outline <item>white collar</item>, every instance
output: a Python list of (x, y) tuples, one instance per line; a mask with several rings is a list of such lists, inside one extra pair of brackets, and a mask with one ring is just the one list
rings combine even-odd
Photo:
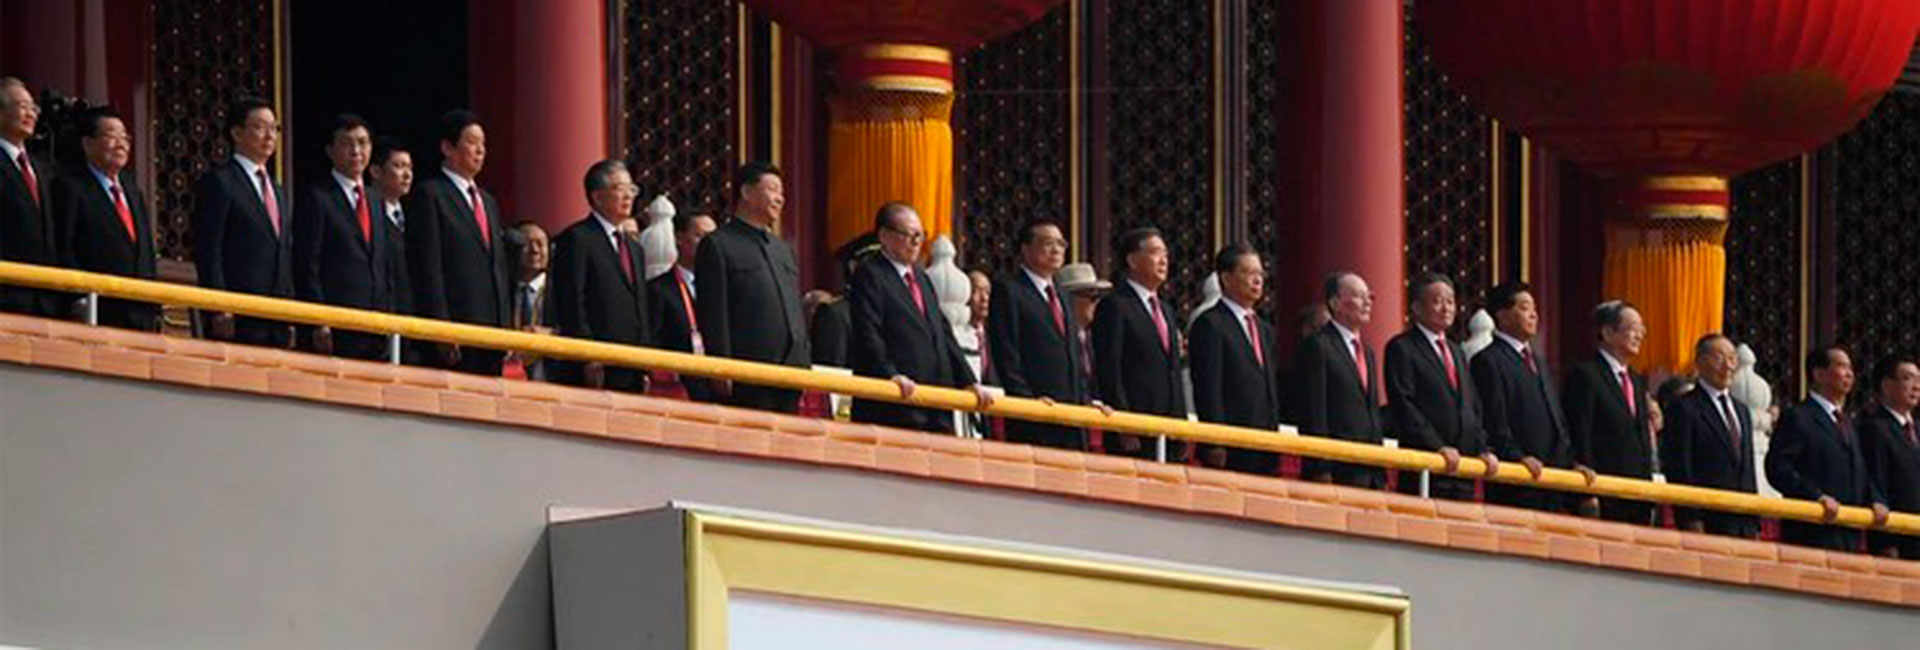
[(1125, 281), (1131, 287), (1141, 300), (1148, 308), (1150, 315), (1151, 313), (1153, 300), (1157, 297), (1157, 293), (1140, 284), (1129, 276)]
[(1342, 337), (1343, 343), (1350, 349), (1359, 338), (1359, 334), (1341, 324), (1336, 320), (1329, 320), (1329, 322)]
[(693, 270), (683, 265), (675, 264), (673, 268), (678, 277), (684, 282), (690, 285), (694, 282), (695, 274)]
[(1053, 287), (1053, 282), (1051, 278), (1044, 278), (1025, 265), (1020, 267), (1030, 281), (1040, 292), (1044, 296), (1049, 288)]
[(250, 182), (257, 182), (259, 174), (264, 170), (262, 165), (242, 155), (235, 153), (231, 158), (242, 167), (243, 171)]
[(1525, 353), (1528, 349), (1528, 343), (1522, 341), (1502, 331), (1495, 329), (1495, 336), (1513, 348), (1516, 352)]
[(596, 211), (591, 211), (591, 216), (598, 224), (610, 240), (619, 237), (618, 225), (612, 222)]
[(10, 141), (0, 137), (0, 150), (4, 150), (6, 161), (17, 165), (18, 159), (20, 155), (24, 150), (23, 146), (17, 145)]
[(355, 189), (361, 187), (361, 183), (341, 173), (336, 169), (331, 169), (330, 174), (335, 181), (341, 188), (348, 199), (350, 206), (354, 200)]
[(441, 170), (445, 176), (453, 182), (462, 197), (468, 197), (476, 184), (474, 180), (458, 173), (442, 165)]
[(1617, 377), (1622, 373), (1628, 371), (1628, 367), (1613, 355), (1605, 349), (1600, 349), (1600, 354), (1609, 367), (1610, 373), (1610, 377)]
[(1903, 428), (1909, 425), (1912, 417), (1908, 414), (1902, 414), (1883, 404), (1882, 407), (1886, 412), (1893, 416), (1898, 424)]
[(1428, 344), (1433, 344), (1446, 339), (1444, 333), (1437, 333), (1427, 328), (1415, 320), (1416, 328), (1423, 334)]
[(1236, 301), (1228, 297), (1223, 294), (1220, 299), (1220, 304), (1226, 305), (1232, 314), (1236, 322), (1244, 322), (1248, 316), (1254, 314), (1251, 310), (1241, 305)]
[(548, 274), (543, 272), (532, 279), (520, 284), (525, 287), (530, 287), (534, 289), (536, 293), (543, 291), (547, 282)]
[(1809, 393), (1810, 398), (1822, 407), (1824, 413), (1831, 419), (1837, 423), (1836, 413), (1840, 412), (1841, 406), (1835, 404), (1823, 396), (1814, 391)]
[(1709, 399), (1717, 406), (1723, 396), (1727, 396), (1730, 392), (1730, 386), (1726, 389), (1715, 388), (1703, 380), (1697, 384), (1697, 389), (1704, 390)]
[(382, 204), (385, 212), (390, 217), (397, 212), (401, 212), (403, 208), (400, 200), (388, 198), (383, 200)]
[(913, 266), (899, 262), (883, 252), (882, 255), (888, 262), (894, 270), (895, 275), (903, 277), (913, 271)]

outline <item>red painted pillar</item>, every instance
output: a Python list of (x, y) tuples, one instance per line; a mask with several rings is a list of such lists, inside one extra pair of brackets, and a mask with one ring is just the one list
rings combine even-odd
[(1290, 102), (1281, 108), (1282, 127), (1277, 250), (1273, 251), (1275, 312), (1281, 331), (1294, 331), (1293, 315), (1304, 306), (1321, 302), (1321, 280), (1327, 273), (1347, 268), (1365, 277), (1376, 295), (1371, 325), (1362, 334), (1376, 350), (1405, 326), (1406, 296), (1403, 146), (1402, 3), (1398, 1), (1300, 0), (1294, 4), (1285, 60)]
[(536, 0), (477, 0), (471, 7), (469, 50), (470, 93), (488, 136), (487, 164), (478, 181), (500, 199), (506, 218), (513, 221), (532, 219), (554, 232), (588, 213), (581, 178), (589, 165), (612, 154), (608, 138), (607, 3), (578, 0), (555, 2)]

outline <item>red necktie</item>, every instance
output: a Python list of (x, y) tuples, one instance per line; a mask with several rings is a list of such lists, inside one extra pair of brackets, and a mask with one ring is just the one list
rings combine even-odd
[(1159, 339), (1163, 347), (1163, 352), (1171, 352), (1169, 330), (1162, 311), (1160, 302), (1155, 295), (1148, 299), (1152, 310), (1152, 315)]
[(1629, 373), (1623, 370), (1618, 373), (1620, 385), (1629, 408), (1630, 414), (1637, 416), (1637, 403), (1633, 385)]
[(1358, 378), (1363, 391), (1369, 384), (1368, 370), (1366, 361), (1359, 338), (1351, 339), (1351, 346), (1354, 357), (1354, 361)]
[(1741, 448), (1742, 438), (1741, 426), (1728, 395), (1722, 394), (1719, 399), (1728, 432), (1734, 449), (1737, 454)]
[(1245, 317), (1245, 322), (1250, 342), (1251, 342), (1257, 362), (1260, 366), (1265, 367), (1264, 353), (1262, 341), (1259, 332), (1256, 319), (1254, 314), (1248, 313)]
[(1444, 336), (1435, 338), (1435, 344), (1438, 348), (1439, 354), (1451, 385), (1456, 391), (1459, 387), (1459, 380), (1454, 358)]
[(130, 239), (137, 242), (138, 236), (132, 213), (128, 204), (125, 200), (123, 191), (118, 184), (111, 184), (111, 193), (113, 197), (117, 213)]
[(371, 245), (371, 225), (370, 208), (365, 200), (363, 186), (356, 184), (354, 188), (354, 199), (357, 222), (365, 241)]
[(1530, 347), (1523, 347), (1522, 351), (1523, 361), (1531, 373), (1538, 375), (1538, 370)]
[(621, 269), (627, 280), (631, 283), (635, 281), (635, 271), (627, 239), (624, 235), (616, 234), (617, 248)]
[(483, 246), (491, 248), (490, 220), (483, 202), (476, 185), (469, 185), (468, 190), (472, 210), (482, 238)]
[(924, 302), (924, 298), (916, 278), (916, 274), (910, 270), (902, 274), (903, 278), (918, 313), (922, 317), (926, 317), (926, 307)]
[(280, 236), (282, 231), (280, 208), (270, 179), (263, 168), (255, 172), (260, 184), (262, 201), (274, 230), (276, 236)]
[(41, 199), (37, 179), (30, 162), (28, 154), (23, 150), (19, 155), (17, 161), (25, 183), (36, 207), (40, 205)]
[(1064, 337), (1066, 333), (1066, 329), (1064, 321), (1064, 312), (1054, 288), (1051, 284), (1046, 287), (1046, 294), (1051, 312), (1053, 318), (1056, 326), (1057, 333)]

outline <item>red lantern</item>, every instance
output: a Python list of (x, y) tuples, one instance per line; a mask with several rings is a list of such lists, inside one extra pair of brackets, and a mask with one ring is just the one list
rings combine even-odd
[(952, 78), (951, 58), (926, 56), (924, 51), (887, 45), (934, 46), (952, 52), (962, 52), (1033, 23), (1062, 1), (1050, 0), (747, 0), (747, 5), (800, 34), (818, 47), (837, 52), (841, 83), (858, 85), (867, 80), (894, 78), (895, 83), (916, 77), (921, 80), (908, 89), (922, 89), (928, 79), (943, 80), (950, 91)]
[(1722, 245), (1729, 202), (1727, 177), (1811, 150), (1852, 127), (1889, 91), (1913, 48), (1920, 21), (1920, 0), (1417, 0), (1416, 17), (1436, 59), (1474, 104), (1552, 151), (1604, 177), (1619, 179), (1619, 212), (1608, 228), (1607, 292), (1640, 303), (1650, 329), (1641, 367), (1680, 368), (1694, 336), (1719, 330), (1724, 296), (1725, 251)]

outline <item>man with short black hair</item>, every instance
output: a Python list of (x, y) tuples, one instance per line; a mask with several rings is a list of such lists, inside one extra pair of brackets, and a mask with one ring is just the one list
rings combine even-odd
[[(776, 231), (785, 201), (784, 185), (779, 168), (769, 163), (756, 161), (741, 165), (734, 178), (734, 217), (701, 241), (695, 266), (700, 290), (695, 297), (696, 313), (707, 354), (805, 368), (811, 364), (810, 345), (802, 306), (798, 265), (791, 246)], [(799, 409), (799, 391), (776, 387), (737, 384), (725, 378), (711, 382), (715, 394), (730, 405), (794, 414)]]
[[(847, 300), (851, 314), (850, 366), (857, 375), (889, 379), (899, 386), (902, 399), (910, 398), (919, 384), (972, 389), (980, 406), (992, 403), (991, 395), (980, 387), (953, 335), (953, 329), (941, 311), (927, 274), (917, 263), (927, 236), (917, 211), (903, 203), (891, 202), (879, 208), (873, 226), (882, 252), (866, 259), (851, 274)], [(955, 421), (952, 412), (858, 398), (852, 403), (852, 420), (931, 432), (952, 433)]]
[[(1859, 441), (1860, 432), (1845, 410), (1845, 398), (1852, 390), (1855, 378), (1850, 353), (1838, 345), (1823, 345), (1809, 352), (1805, 366), (1812, 385), (1807, 399), (1783, 413), (1764, 460), (1769, 482), (1787, 498), (1818, 501), (1824, 509), (1823, 521), (1831, 523), (1843, 505), (1872, 508), (1876, 528), (1884, 524), (1889, 511), (1868, 470)], [(1859, 529), (1793, 520), (1782, 521), (1781, 539), (1786, 542), (1841, 551), (1858, 551), (1864, 548), (1863, 534)]]
[[(55, 245), (58, 237), (50, 216), (51, 186), (57, 175), (54, 167), (41, 157), (28, 153), (27, 144), (37, 127), (40, 109), (23, 81), (12, 77), (0, 77), (0, 260), (48, 266), (61, 264), (60, 254)], [(0, 310), (58, 318), (69, 317), (69, 298), (60, 293), (26, 287), (0, 286)]]
[(374, 140), (367, 177), (380, 201), (375, 206), (381, 224), (387, 231), (389, 244), (389, 268), (386, 274), (394, 297), (396, 313), (413, 315), (413, 299), (406, 250), (404, 199), (410, 194), (414, 178), (413, 162), (410, 150), (397, 138), (382, 136)]
[[(427, 173), (406, 201), (406, 246), (417, 316), (501, 328), (512, 326), (510, 295), (514, 263), (502, 224), (508, 223), (493, 196), (476, 183), (486, 159), (485, 132), (476, 114), (459, 108), (442, 115), (437, 142), (443, 161), (438, 173)], [(498, 376), (501, 372), (505, 354), (501, 351), (466, 347), (455, 344), (431, 345), (431, 359), (440, 367), (469, 373)]]
[[(1254, 311), (1264, 295), (1265, 268), (1259, 255), (1246, 245), (1235, 243), (1216, 253), (1213, 266), (1221, 287), (1221, 300), (1195, 318), (1189, 332), (1189, 350), (1195, 410), (1201, 420), (1270, 431), (1278, 427), (1279, 399), (1273, 328)], [(1196, 450), (1204, 464), (1240, 472), (1268, 475), (1278, 474), (1278, 456), (1272, 452), (1201, 445)]]
[[(1079, 328), (1062, 288), (1056, 286), (1056, 274), (1064, 265), (1068, 243), (1059, 225), (1047, 219), (1033, 219), (1019, 228), (1021, 267), (998, 278), (991, 292), (988, 323), (992, 363), (1008, 395), (1072, 404), (1086, 404), (1091, 392), (1080, 372), (1080, 350), (1074, 337)], [(1005, 426), (1008, 441), (1076, 450), (1086, 449), (1085, 433), (1078, 428), (1010, 419)]]
[[(229, 108), (224, 125), (232, 150), (230, 159), (211, 168), (197, 181), (193, 214), (194, 257), (200, 286), (277, 298), (296, 298), (293, 210), (290, 197), (267, 166), (276, 153), (281, 128), (272, 104), (257, 97), (242, 97)], [(206, 324), (214, 338), (267, 347), (290, 348), (295, 342), (293, 325), (269, 319), (215, 312), (206, 315)]]
[[(1180, 372), (1181, 344), (1177, 313), (1166, 307), (1159, 293), (1170, 275), (1169, 249), (1160, 231), (1149, 226), (1126, 231), (1115, 239), (1115, 258), (1122, 267), (1115, 275), (1113, 293), (1099, 302), (1092, 319), (1091, 332), (1095, 385), (1102, 400), (1114, 409), (1184, 419), (1189, 412)], [(1157, 446), (1138, 435), (1107, 432), (1102, 446), (1106, 453), (1154, 460)], [(1185, 443), (1169, 446), (1168, 461), (1181, 463), (1185, 457)]]
[[(1481, 399), (1489, 444), (1503, 461), (1520, 462), (1537, 481), (1546, 467), (1574, 468), (1571, 436), (1546, 362), (1536, 354), (1531, 342), (1538, 333), (1538, 315), (1532, 290), (1525, 282), (1501, 284), (1488, 293), (1487, 307), (1496, 321), (1496, 341), (1470, 361), (1471, 372)], [(1488, 500), (1518, 507), (1557, 512), (1566, 510), (1574, 500), (1567, 494), (1527, 486), (1495, 483), (1488, 486)]]
[[(717, 227), (711, 215), (699, 212), (687, 212), (672, 217), (677, 259), (673, 267), (649, 281), (649, 314), (654, 320), (654, 344), (665, 349), (696, 354), (705, 354), (705, 346), (701, 336), (696, 312), (697, 276), (694, 271), (701, 241)], [(690, 375), (682, 375), (678, 378), (691, 400), (709, 402), (714, 398), (708, 379)]]
[[(1575, 462), (1609, 475), (1650, 479), (1653, 471), (1653, 445), (1647, 380), (1627, 365), (1637, 356), (1647, 331), (1639, 311), (1631, 304), (1617, 299), (1599, 304), (1593, 312), (1599, 337), (1597, 356), (1575, 365), (1568, 376), (1564, 393)], [(1594, 501), (1591, 497), (1582, 500), (1582, 510), (1595, 510), (1605, 519), (1640, 525), (1652, 525), (1655, 511), (1652, 503), (1608, 497)]]
[[(1418, 277), (1410, 287), (1412, 298), (1410, 327), (1386, 343), (1382, 367), (1387, 401), (1387, 415), (1402, 447), (1440, 452), (1447, 467), (1429, 476), (1429, 497), (1468, 500), (1475, 499), (1475, 481), (1454, 477), (1461, 456), (1476, 456), (1492, 467), (1498, 468), (1498, 457), (1489, 450), (1484, 430), (1479, 397), (1466, 367), (1467, 357), (1462, 347), (1448, 335), (1457, 315), (1453, 282), (1444, 275), (1430, 274)], [(1419, 472), (1402, 470), (1398, 476), (1398, 491), (1409, 494), (1419, 494)]]
[[(587, 170), (583, 186), (592, 212), (554, 237), (549, 301), (557, 332), (561, 335), (636, 346), (653, 345), (653, 335), (644, 279), (645, 259), (636, 239), (621, 230), (620, 224), (631, 219), (632, 208), (639, 191), (623, 161), (608, 159), (596, 163)], [(637, 393), (645, 392), (650, 382), (646, 371), (627, 367), (607, 367), (598, 362), (550, 361), (558, 382)]]
[[(1915, 408), (1920, 405), (1920, 366), (1910, 357), (1888, 356), (1875, 365), (1873, 383), (1878, 395), (1877, 406), (1869, 408), (1860, 418), (1860, 443), (1866, 459), (1867, 470), (1890, 509), (1905, 512), (1920, 512), (1920, 433), (1916, 433)], [(1905, 559), (1920, 559), (1920, 537), (1876, 531), (1869, 536), (1870, 550), (1875, 553)]]
[[(132, 137), (119, 116), (110, 108), (96, 108), (85, 113), (80, 120), (81, 146), (87, 162), (83, 169), (60, 177), (51, 188), (53, 222), (60, 225), (57, 248), (65, 252), (67, 265), (78, 270), (151, 280), (156, 278), (156, 250), (151, 219), (141, 193), (126, 168), (131, 160)], [(147, 331), (159, 329), (159, 306), (101, 297), (97, 316), (100, 325)]]
[[(384, 203), (380, 194), (370, 188), (364, 176), (371, 159), (371, 135), (365, 120), (347, 113), (334, 118), (325, 152), (332, 165), (326, 180), (308, 185), (295, 205), (294, 231), (296, 276), (300, 299), (359, 309), (394, 312), (401, 306), (396, 290), (401, 281), (389, 276), (396, 267), (397, 243), (384, 215), (375, 206)], [(347, 331), (335, 332), (324, 325), (310, 329), (313, 350), (363, 360), (382, 360), (388, 357), (388, 339), (384, 335)]]

